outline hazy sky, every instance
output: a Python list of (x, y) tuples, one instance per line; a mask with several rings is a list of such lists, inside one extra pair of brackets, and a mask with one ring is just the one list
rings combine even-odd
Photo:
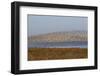
[(67, 17), (63, 16), (50, 16), (36, 15), (28, 15), (28, 36), (35, 35), (43, 34), (48, 33), (55, 32), (59, 32), (64, 31), (62, 32), (69, 31), (78, 31), (76, 30), (81, 31), (87, 31), (88, 27), (87, 29), (88, 25), (88, 18), (86, 17), (79, 17), (75, 16), (77, 17), (65, 16)]

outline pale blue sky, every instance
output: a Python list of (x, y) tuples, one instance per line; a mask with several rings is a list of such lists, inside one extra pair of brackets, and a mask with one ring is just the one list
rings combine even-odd
[(37, 15), (28, 15), (28, 19), (27, 17), (28, 21), (28, 36), (35, 35), (43, 34), (48, 33), (55, 32), (59, 32), (64, 31), (62, 32), (69, 31), (87, 31), (88, 27), (87, 29), (88, 25), (88, 18), (86, 17), (81, 17), (75, 16), (77, 17), (71, 16), (65, 16), (67, 17), (63, 16), (51, 16)]

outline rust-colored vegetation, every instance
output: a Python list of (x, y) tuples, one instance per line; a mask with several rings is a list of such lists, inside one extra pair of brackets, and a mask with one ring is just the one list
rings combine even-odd
[(87, 48), (29, 48), (28, 51), (28, 61), (39, 60), (51, 60), (64, 59), (77, 59), (88, 58), (88, 53)]

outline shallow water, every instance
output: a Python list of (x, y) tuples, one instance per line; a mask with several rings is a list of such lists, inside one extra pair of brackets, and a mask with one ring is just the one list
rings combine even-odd
[(87, 48), (88, 46), (88, 45), (87, 41), (69, 41), (71, 42), (65, 41), (67, 42), (28, 42), (28, 48)]

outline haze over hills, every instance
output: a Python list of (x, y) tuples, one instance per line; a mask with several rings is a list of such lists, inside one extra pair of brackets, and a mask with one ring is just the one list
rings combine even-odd
[(43, 42), (58, 42), (71, 41), (87, 41), (88, 37), (87, 39), (87, 32), (85, 31), (69, 31), (67, 32), (56, 32), (44, 34), (32, 36), (28, 37), (28, 41), (32, 41)]

